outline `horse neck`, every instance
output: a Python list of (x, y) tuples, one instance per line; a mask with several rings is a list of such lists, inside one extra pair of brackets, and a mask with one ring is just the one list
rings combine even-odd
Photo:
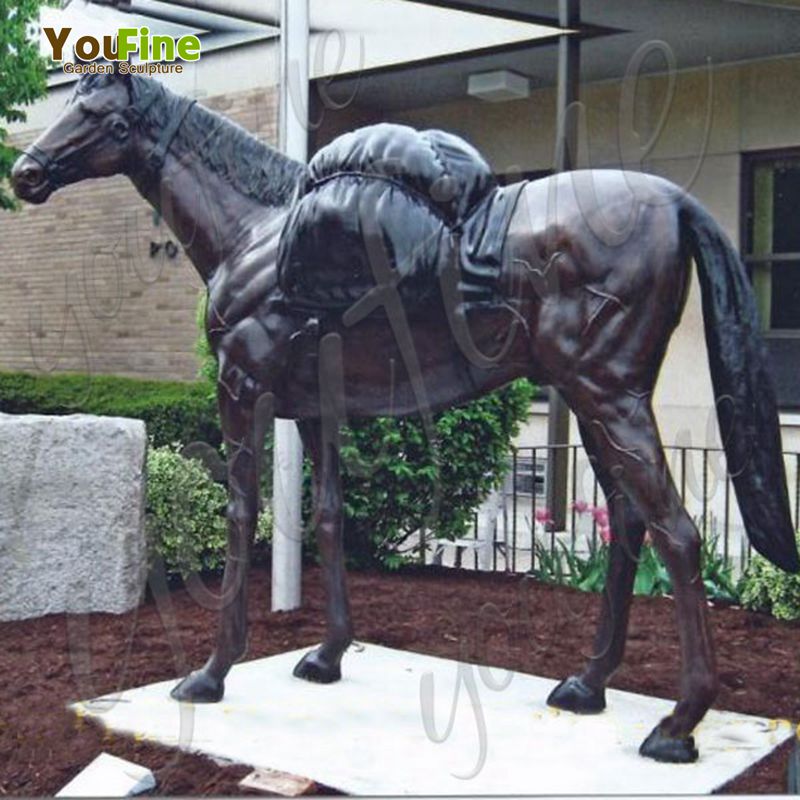
[[(298, 180), (306, 173), (304, 167), (251, 136), (231, 121), (199, 105), (181, 113), (180, 99), (161, 86), (147, 121), (139, 135), (130, 176), (139, 191), (160, 214), (176, 235), (206, 284), (222, 263), (234, 260), (238, 251), (250, 242), (249, 232), (284, 215)], [(149, 155), (176, 113), (182, 119), (170, 142), (163, 166), (156, 176), (149, 167)]]
[(140, 193), (160, 215), (173, 232), (184, 249), (204, 282), (208, 283), (221, 264), (233, 260), (247, 237), (247, 231), (257, 223), (285, 214), (285, 207), (265, 205), (236, 191), (226, 180), (206, 167), (199, 159), (180, 157), (168, 153), (163, 167), (156, 179), (142, 175), (130, 175), (131, 179)]

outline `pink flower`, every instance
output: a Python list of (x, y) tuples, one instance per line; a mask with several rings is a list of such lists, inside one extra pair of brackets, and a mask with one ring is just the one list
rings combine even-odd
[(572, 508), (579, 514), (583, 514), (590, 510), (590, 506), (585, 500), (576, 501), (572, 504)]
[(537, 509), (534, 515), (536, 521), (544, 525), (548, 524), (553, 522), (552, 517), (550, 515), (549, 509), (545, 508)]
[(603, 507), (594, 507), (591, 512), (594, 520), (599, 527), (608, 527), (609, 517), (607, 509)]
[(608, 526), (600, 526), (598, 530), (600, 537), (604, 544), (609, 545), (613, 538), (612, 529)]

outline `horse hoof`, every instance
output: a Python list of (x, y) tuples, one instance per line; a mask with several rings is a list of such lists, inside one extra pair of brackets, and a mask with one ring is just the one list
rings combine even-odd
[(595, 689), (589, 686), (579, 676), (570, 676), (564, 680), (552, 691), (547, 700), (547, 704), (553, 707), (580, 714), (594, 714), (602, 712), (606, 707), (604, 689)]
[(641, 755), (664, 763), (693, 763), (698, 759), (699, 753), (695, 745), (693, 736), (679, 737), (671, 737), (663, 733), (660, 726), (657, 726), (644, 741), (640, 747), (639, 751)]
[(312, 682), (326, 684), (335, 682), (341, 679), (341, 669), (338, 663), (330, 663), (320, 655), (317, 649), (306, 654), (295, 667), (293, 671), (293, 676)]
[(220, 701), (224, 694), (224, 681), (220, 679), (215, 679), (202, 670), (198, 670), (191, 673), (170, 691), (170, 696), (177, 701), (193, 703), (215, 703)]

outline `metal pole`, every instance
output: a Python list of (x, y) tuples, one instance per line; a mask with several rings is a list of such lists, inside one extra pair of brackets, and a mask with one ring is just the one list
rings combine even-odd
[[(303, 448), (295, 421), (277, 419), (274, 428), (273, 489), (272, 611), (292, 610), (299, 607), (301, 602), (302, 552), (302, 521), (301, 517)], [(303, 162), (307, 159), (308, 64), (308, 39), (309, 33), (308, 0), (281, 0), (281, 70), (279, 119), (280, 123), (280, 147), (286, 155)]]
[[(558, 48), (557, 114), (557, 129), (555, 163), (554, 167), (556, 172), (561, 172), (575, 169), (574, 159), (577, 153), (578, 134), (575, 115), (567, 116), (567, 110), (571, 104), (578, 101), (580, 72), (580, 37), (573, 34), (563, 34), (559, 37)], [(580, 24), (580, 0), (559, 0), (559, 24), (562, 29), (574, 29)]]
[[(554, 168), (555, 172), (568, 171), (575, 168), (574, 160), (577, 153), (577, 134), (576, 115), (566, 113), (570, 105), (578, 100), (580, 64), (580, 39), (577, 35), (561, 34), (558, 45), (557, 120), (556, 150)], [(548, 391), (548, 429), (547, 504), (555, 530), (566, 530), (566, 506), (568, 475), (569, 413), (568, 406), (555, 388), (550, 387)], [(562, 29), (575, 29), (580, 23), (580, 0), (559, 0), (559, 24)]]

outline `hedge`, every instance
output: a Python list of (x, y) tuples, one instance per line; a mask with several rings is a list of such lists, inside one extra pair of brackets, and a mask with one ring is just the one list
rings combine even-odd
[(8, 413), (29, 413), (63, 415), (77, 413), (128, 417), (142, 419), (155, 446), (203, 441), (217, 447), (221, 445), (221, 434), (214, 391), (206, 382), (189, 383), (145, 380), (108, 376), (95, 376), (80, 374), (50, 374), (0, 373), (0, 411)]
[[(800, 574), (790, 574), (780, 569), (758, 554), (754, 554), (750, 561), (741, 581), (740, 588), (742, 605), (746, 608), (766, 612), (781, 620), (800, 620)], [(800, 533), (796, 533), (797, 544), (800, 548)]]
[[(192, 572), (221, 570), (225, 562), (227, 546), (227, 522), (225, 516), (227, 494), (224, 487), (214, 482), (205, 468), (197, 460), (184, 458), (174, 447), (149, 448), (147, 458), (147, 484), (146, 529), (149, 555), (151, 566), (157, 556), (162, 558), (168, 574), (185, 578)], [(271, 515), (269, 504), (265, 504), (259, 518), (255, 540), (257, 546), (271, 539)]]
[(417, 557), (406, 542), (419, 528), (426, 528), (433, 537), (454, 539), (464, 535), (470, 528), (476, 508), (492, 488), (498, 485), (507, 470), (511, 443), (521, 425), (529, 416), (534, 388), (527, 380), (519, 380), (502, 389), (436, 415), (433, 421), (439, 447), (433, 448), (418, 417), (355, 420), (345, 432), (342, 450), (345, 512), (344, 530), (345, 548), (349, 564), (356, 567), (398, 567)]

